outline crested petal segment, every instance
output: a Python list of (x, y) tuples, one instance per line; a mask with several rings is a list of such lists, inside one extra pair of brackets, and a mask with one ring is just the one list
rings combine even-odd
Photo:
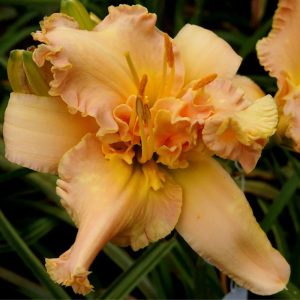
[(280, 0), (273, 20), (272, 29), (268, 37), (264, 38), (257, 43), (257, 53), (260, 62), (270, 74), (278, 80), (279, 87), (281, 88), (287, 78), (291, 80), (294, 84), (299, 85), (300, 83), (300, 62), (299, 58), (300, 48), (300, 33), (299, 29), (300, 23), (300, 4), (298, 0)]
[(181, 187), (175, 183), (171, 176), (161, 169), (153, 162), (148, 162), (142, 166), (129, 165), (122, 160), (116, 157), (106, 160), (101, 152), (101, 143), (94, 135), (88, 134), (78, 145), (65, 154), (59, 166), (59, 172), (60, 178), (57, 183), (57, 193), (61, 198), (62, 204), (67, 210), (78, 227), (78, 233), (74, 245), (58, 258), (48, 259), (46, 266), (51, 277), (57, 282), (64, 285), (71, 286), (76, 293), (87, 294), (92, 288), (87, 278), (89, 266), (107, 241), (111, 240), (123, 246), (130, 245), (136, 250), (169, 234), (176, 224), (181, 210), (182, 196)]
[(148, 81), (145, 92), (147, 96), (147, 101), (152, 102), (164, 94), (176, 95), (183, 84), (183, 67), (180, 61), (178, 52), (173, 45), (171, 39), (155, 27), (156, 16), (147, 12), (146, 8), (138, 5), (134, 6), (122, 5), (116, 7), (110, 7), (108, 16), (91, 31), (79, 30), (77, 22), (63, 14), (54, 14), (44, 20), (42, 30), (33, 34), (34, 38), (42, 43), (34, 53), (34, 58), (38, 65), (42, 65), (48, 59), (53, 65), (54, 80), (50, 84), (50, 95), (60, 95), (65, 102), (86, 114), (96, 117), (101, 128), (102, 133), (107, 132), (116, 132), (118, 128), (112, 114), (113, 109), (118, 105), (125, 102), (130, 95), (137, 95), (141, 79), (146, 74)]
[(90, 117), (83, 118), (78, 115), (71, 115), (68, 111), (67, 106), (62, 102), (60, 98), (37, 96), (31, 94), (11, 93), (5, 115), (3, 132), (5, 145), (5, 155), (8, 160), (21, 165), (38, 171), (45, 172), (56, 173), (58, 164), (65, 152), (78, 143), (83, 136), (88, 132), (95, 132), (97, 129), (96, 122)]
[(229, 44), (212, 32), (199, 26), (186, 24), (179, 32), (175, 38), (174, 41), (180, 52), (185, 68), (185, 83), (188, 83), (194, 80), (198, 80), (205, 77), (210, 74), (215, 73), (220, 77), (227, 78), (232, 78), (236, 73), (242, 60), (240, 56), (236, 54)]
[(285, 288), (290, 274), (290, 267), (284, 258), (271, 245), (267, 237), (257, 223), (246, 198), (226, 171), (215, 161), (211, 158), (203, 158), (186, 169), (173, 171), (174, 178), (183, 188), (184, 201), (181, 215), (176, 228), (189, 245), (201, 256), (227, 274), (240, 285), (257, 294), (264, 295), (274, 294)]
[(206, 120), (203, 131), (203, 140), (207, 147), (219, 156), (223, 158), (239, 161), (246, 172), (252, 171), (256, 164), (261, 154), (261, 152), (269, 137), (275, 133), (278, 121), (278, 117), (276, 105), (273, 99), (270, 95), (265, 96), (265, 97), (258, 99), (246, 108), (238, 112), (223, 114), (216, 114)]
[(242, 142), (245, 145), (250, 145), (254, 140), (265, 139), (271, 136), (275, 133), (278, 121), (278, 117), (276, 105), (273, 98), (269, 95), (264, 97), (256, 100), (254, 103), (244, 110), (237, 113), (232, 117), (232, 126), (237, 134), (238, 140)]

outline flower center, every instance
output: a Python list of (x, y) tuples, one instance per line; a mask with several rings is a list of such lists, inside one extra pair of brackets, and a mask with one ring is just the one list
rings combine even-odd
[[(172, 168), (185, 167), (188, 165), (187, 160), (187, 152), (198, 145), (199, 139), (203, 125), (203, 116), (208, 114), (206, 107), (202, 108), (203, 105), (195, 102), (201, 95), (200, 90), (209, 83), (213, 81), (218, 75), (212, 74), (190, 85), (185, 87), (175, 96), (170, 93), (175, 79), (175, 57), (171, 38), (166, 34), (164, 34), (164, 52), (162, 62), (162, 69), (157, 74), (155, 80), (159, 80), (154, 83), (151, 70), (147, 73), (141, 73), (140, 69), (137, 69), (134, 61), (129, 51), (124, 53), (130, 76), (136, 88), (136, 94), (129, 96), (126, 102), (120, 105), (114, 111), (114, 116), (119, 127), (119, 131), (103, 138), (104, 152), (105, 155), (118, 155), (130, 164), (134, 158), (139, 163), (143, 165), (155, 160), (157, 163), (161, 163)], [(157, 88), (156, 96), (152, 98), (151, 93), (152, 88)]]

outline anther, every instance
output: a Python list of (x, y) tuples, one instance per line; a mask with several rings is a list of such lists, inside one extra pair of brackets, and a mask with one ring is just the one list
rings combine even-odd
[(213, 73), (201, 79), (193, 86), (193, 90), (197, 90), (205, 86), (216, 79), (217, 75), (216, 73)]
[(142, 99), (144, 98), (145, 90), (148, 80), (148, 78), (146, 74), (145, 73), (142, 77), (142, 78), (139, 84), (138, 94), (140, 95)]
[(126, 51), (128, 52), (124, 52), (126, 53), (124, 54), (128, 65), (131, 73), (132, 74), (135, 85), (139, 88), (140, 82), (138, 74), (131, 58), (129, 51)]
[(173, 68), (174, 64), (174, 55), (173, 48), (170, 37), (165, 33), (164, 36), (165, 51), (166, 59), (167, 63), (170, 68)]

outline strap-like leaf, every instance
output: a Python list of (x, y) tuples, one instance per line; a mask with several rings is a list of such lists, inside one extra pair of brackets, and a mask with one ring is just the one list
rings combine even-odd
[(176, 244), (176, 240), (173, 239), (171, 240), (157, 243), (151, 247), (138, 259), (134, 265), (125, 272), (120, 275), (109, 287), (103, 295), (101, 295), (101, 299), (124, 299), (139, 283), (144, 277), (147, 274), (160, 262), (163, 257), (169, 253)]
[(47, 289), (55, 299), (70, 299), (68, 295), (64, 291), (61, 287), (57, 285), (52, 281), (41, 263), (21, 238), (17, 232), (10, 223), (4, 215), (0, 209), (0, 231), (6, 240), (19, 256), (36, 277)]

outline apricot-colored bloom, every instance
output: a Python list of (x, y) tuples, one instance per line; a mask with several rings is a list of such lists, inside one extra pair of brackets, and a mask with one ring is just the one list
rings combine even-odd
[(87, 294), (92, 288), (87, 277), (91, 263), (106, 242), (111, 241), (123, 246), (131, 245), (134, 251), (166, 236), (175, 228), (197, 253), (218, 267), (241, 285), (259, 294), (272, 294), (284, 288), (289, 276), (289, 266), (282, 256), (274, 249), (256, 222), (247, 200), (231, 178), (211, 156), (215, 154), (221, 157), (239, 161), (247, 172), (253, 169), (268, 138), (274, 133), (277, 123), (277, 110), (271, 96), (265, 96), (253, 82), (243, 77), (235, 77), (241, 59), (228, 44), (210, 31), (197, 26), (186, 25), (173, 40), (155, 27), (156, 17), (141, 6), (121, 5), (117, 7), (110, 7), (108, 16), (91, 31), (80, 29), (76, 21), (64, 14), (53, 14), (41, 23), (42, 30), (33, 34), (34, 39), (42, 43), (33, 51), (33, 58), (37, 65), (52, 76), (48, 96), (34, 95), (28, 90), (12, 92), (5, 117), (4, 132), (7, 159), (42, 172), (58, 172), (57, 191), (62, 203), (78, 227), (78, 232), (74, 245), (58, 258), (46, 259), (46, 267), (51, 277), (58, 283), (72, 287), (76, 293)]
[(265, 70), (269, 71), (270, 75), (277, 79), (278, 90), (275, 97), (277, 103), (280, 120), (277, 133), (279, 138), (288, 138), (288, 143), (292, 142), (292, 145), (295, 151), (300, 152), (300, 62), (300, 2), (297, 0), (279, 0), (278, 7), (274, 16), (272, 29), (268, 37), (264, 38), (257, 43), (257, 52), (260, 63), (264, 66)]

